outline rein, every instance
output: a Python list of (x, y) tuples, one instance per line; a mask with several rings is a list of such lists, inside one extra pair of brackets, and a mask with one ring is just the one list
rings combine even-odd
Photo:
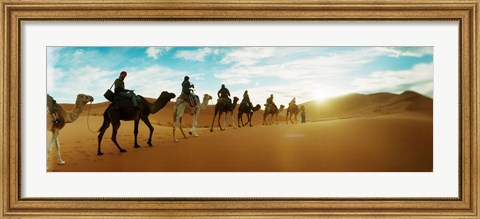
[(88, 128), (90, 132), (95, 133), (98, 131), (94, 131), (90, 128), (89, 121), (90, 113), (92, 102), (90, 102), (89, 107), (87, 118), (87, 128)]

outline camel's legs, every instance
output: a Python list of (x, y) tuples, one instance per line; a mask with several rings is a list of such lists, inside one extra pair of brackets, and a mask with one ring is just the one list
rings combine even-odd
[(178, 109), (176, 105), (174, 108), (173, 121), (173, 125), (172, 123), (173, 129), (173, 138), (174, 142), (178, 142), (178, 139), (176, 139), (176, 133), (175, 135), (176, 130), (176, 126), (178, 122), (178, 113), (177, 111)]
[(104, 115), (104, 120), (102, 125), (99, 130), (98, 141), (98, 148), (97, 155), (103, 155), (103, 153), (101, 151), (101, 144), (103, 137), (104, 134), (110, 125), (110, 118), (106, 112)]
[(222, 112), (221, 111), (218, 115), (218, 125), (220, 129), (220, 130), (224, 130), (222, 127), (220, 122), (222, 114), (224, 113)]
[(187, 139), (187, 137), (184, 132), (182, 128), (182, 118), (184, 117), (180, 117), (179, 120), (179, 128), (181, 132), (185, 139), (186, 137)]
[(143, 117), (141, 118), (143, 122), (147, 125), (150, 131), (149, 138), (148, 142), (146, 143), (150, 146), (152, 146), (152, 136), (154, 131), (154, 127), (152, 126), (150, 121), (149, 121), (148, 117)]
[(99, 134), (98, 137), (98, 148), (97, 155), (103, 155), (103, 153), (101, 151), (101, 144), (103, 136), (105, 132), (108, 127), (109, 125), (107, 124), (106, 128), (107, 126), (107, 128), (103, 129), (101, 129)]
[(48, 160), (48, 153), (50, 153), (53, 148), (53, 144), (55, 143), (57, 136), (55, 133), (57, 132), (56, 130), (52, 132), (52, 136), (49, 144), (47, 148), (47, 162)]
[(197, 120), (198, 120), (199, 112), (200, 111), (196, 111), (192, 116), (192, 127), (189, 132), (189, 134), (194, 136), (198, 136), (198, 134), (196, 132), (196, 127), (198, 123)]
[(48, 170), (48, 163), (49, 155), (53, 147), (53, 141), (54, 143), (53, 135), (52, 133), (52, 137), (49, 144), (47, 145), (46, 150), (46, 162), (47, 172)]
[(211, 127), (210, 132), (213, 132), (213, 127), (216, 115), (217, 115), (217, 106), (215, 106), (215, 110), (213, 120), (212, 118), (212, 123)]
[(227, 112), (227, 116), (229, 113), (231, 118), (232, 124), (232, 126), (235, 130), (237, 128), (234, 121), (233, 111), (229, 111), (231, 112)]
[(126, 152), (126, 150), (122, 149), (119, 145), (116, 138), (118, 130), (120, 126), (120, 122), (119, 121), (114, 123), (112, 121), (112, 129), (113, 127), (112, 135), (111, 139), (117, 147), (121, 152)]
[(247, 114), (248, 120), (247, 125), (248, 123), (250, 127), (252, 127), (252, 123), (251, 122), (253, 114), (253, 112), (248, 112)]
[(177, 122), (174, 122), (173, 127), (173, 138), (174, 142), (178, 142), (178, 139), (176, 139), (176, 135), (175, 134), (176, 130), (176, 126), (175, 123)]
[(239, 108), (239, 111), (237, 117), (237, 122), (239, 125), (239, 127), (243, 127), (244, 126), (243, 121), (243, 114)]
[(225, 112), (224, 121), (223, 129), (225, 130), (227, 127), (227, 122), (228, 112), (229, 111)]
[(57, 164), (61, 165), (65, 164), (65, 160), (64, 162), (61, 158), (60, 145), (58, 138), (58, 134), (55, 141), (56, 143), (57, 153), (58, 157)]
[(244, 114), (248, 115), (247, 116), (247, 120), (245, 123), (243, 120), (243, 113), (241, 117), (242, 117), (241, 120), (242, 120), (240, 125), (240, 122), (237, 122), (240, 127), (241, 124), (244, 128), (248, 123), (248, 118), (249, 118), (248, 114), (249, 116), (248, 112)]
[(58, 138), (59, 132), (59, 131), (55, 129), (52, 133), (52, 137), (49, 144), (47, 148), (47, 160), (46, 158), (47, 166), (47, 170), (48, 168), (48, 161), (49, 155), (53, 148), (53, 144), (56, 143), (56, 139)]
[(138, 135), (138, 131), (139, 121), (137, 118), (134, 122), (134, 148), (138, 148), (141, 146), (138, 143), (137, 139)]

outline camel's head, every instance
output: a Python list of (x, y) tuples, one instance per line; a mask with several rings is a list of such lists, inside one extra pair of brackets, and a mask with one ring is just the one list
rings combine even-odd
[(253, 109), (253, 111), (257, 111), (261, 109), (261, 105), (259, 104), (257, 104)]
[(163, 91), (160, 95), (159, 99), (166, 99), (170, 100), (176, 97), (177, 96), (173, 93), (170, 93), (166, 91)]
[(279, 108), (281, 112), (285, 107), (284, 105), (280, 105), (280, 108)]
[(93, 102), (94, 100), (95, 99), (91, 96), (83, 94), (78, 94), (77, 97), (76, 103), (78, 104), (82, 103), (80, 104), (85, 104), (89, 102)]
[(205, 102), (206, 99), (207, 102), (212, 99), (213, 99), (212, 96), (211, 96), (208, 94), (204, 94), (204, 98), (203, 98)]
[(235, 96), (233, 100), (234, 103), (238, 102), (239, 98)]

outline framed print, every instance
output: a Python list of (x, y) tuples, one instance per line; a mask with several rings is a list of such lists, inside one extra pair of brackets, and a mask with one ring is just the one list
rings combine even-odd
[(210, 1), (201, 3), (188, 1), (33, 1), (2, 1), (2, 94), (0, 99), (2, 116), (2, 216), (7, 218), (30, 217), (66, 218), (144, 217), (225, 217), (258, 218), (282, 217), (385, 218), (478, 218), (478, 1), (306, 1)]

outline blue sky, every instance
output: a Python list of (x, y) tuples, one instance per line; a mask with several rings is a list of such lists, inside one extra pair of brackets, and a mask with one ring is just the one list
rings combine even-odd
[(237, 96), (241, 99), (244, 91), (248, 90), (253, 104), (263, 104), (270, 94), (274, 94), (276, 104), (287, 104), (295, 96), (298, 103), (317, 99), (321, 100), (349, 93), (361, 93), (366, 94), (380, 92), (400, 93), (406, 90), (412, 90), (433, 98), (433, 47), (47, 47), (47, 93), (62, 103), (73, 103), (77, 94), (82, 93), (93, 96), (96, 102), (106, 101), (102, 94), (110, 87), (121, 71), (127, 71), (128, 75), (125, 81), (126, 88), (135, 90), (136, 94), (157, 98), (162, 91), (168, 91), (180, 95), (182, 78), (187, 74), (196, 88), (196, 93), (200, 95), (207, 93), (215, 97), (221, 85), (225, 84), (233, 96)]

